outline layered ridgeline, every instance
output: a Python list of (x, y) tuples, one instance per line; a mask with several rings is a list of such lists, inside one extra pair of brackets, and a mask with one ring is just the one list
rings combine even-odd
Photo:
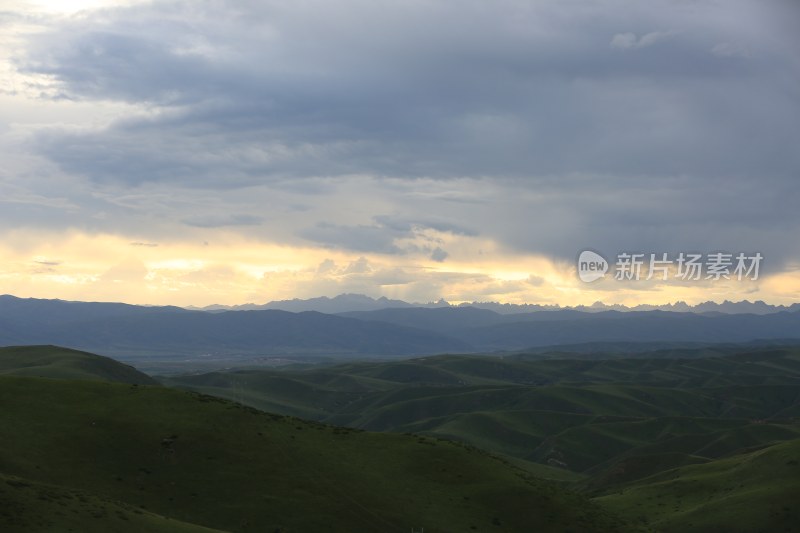
[[(0, 348), (0, 531), (397, 531), (423, 527), (428, 531), (710, 531), (791, 531), (800, 520), (795, 498), (800, 491), (800, 352), (797, 348), (741, 349), (673, 349), (613, 359), (570, 358), (564, 353), (503, 357), (443, 356), (396, 362), (319, 366), (300, 371), (241, 370), (163, 379), (165, 383), (229, 397), (261, 408), (350, 425), (350, 429), (267, 413), (211, 396), (149, 384), (145, 375), (105, 357), (47, 346)], [(460, 443), (476, 444), (501, 458)], [(360, 428), (381, 429), (387, 433), (367, 433)]]
[(451, 304), (443, 299), (434, 302), (422, 303), (413, 303), (384, 297), (372, 298), (362, 294), (346, 293), (331, 297), (325, 297), (272, 301), (265, 304), (221, 305), (210, 305), (202, 308), (190, 307), (192, 309), (216, 312), (230, 310), (255, 310), (274, 309), (294, 312), (313, 311), (328, 313), (341, 313), (382, 310), (389, 308), (460, 308), (467, 307), (490, 310), (502, 314), (515, 314), (539, 311), (572, 309), (580, 311), (596, 312), (609, 310), (624, 311), (649, 311), (654, 310), (678, 312), (711, 313), (741, 313), (764, 314), (800, 310), (800, 304), (785, 305), (771, 305), (759, 300), (753, 302), (747, 301), (733, 302), (727, 300), (721, 303), (708, 301), (693, 305), (680, 301), (674, 303), (659, 305), (641, 304), (631, 307), (618, 304), (607, 305), (597, 301), (590, 306), (563, 307), (559, 305), (543, 304), (517, 304), (475, 301), (470, 303)]
[[(492, 357), (470, 356), (439, 356), (396, 362), (368, 362), (295, 370), (240, 370), (169, 378), (168, 384), (235, 399), (260, 408), (363, 429), (415, 433), (469, 443), (505, 456), (545, 477), (565, 480), (633, 521), (670, 531), (781, 531), (800, 522), (800, 513), (794, 501), (800, 492), (800, 471), (797, 467), (800, 438), (800, 348), (724, 348), (673, 349), (608, 359), (572, 357), (567, 353)], [(770, 462), (775, 469), (786, 468), (773, 488), (755, 465), (777, 456), (787, 458)], [(789, 443), (774, 453), (767, 451), (782, 442)], [(736, 513), (725, 513), (728, 505), (737, 505)], [(752, 505), (740, 505), (749, 497)]]
[(794, 309), (766, 314), (708, 314), (655, 311), (642, 312), (594, 311), (567, 309), (517, 313), (499, 313), (492, 310), (467, 307), (395, 308), (333, 315), (312, 311), (294, 313), (280, 310), (260, 310), (209, 312), (188, 310), (175, 307), (148, 307), (109, 303), (68, 302), (56, 300), (21, 299), (10, 296), (0, 296), (0, 345), (57, 344), (132, 360), (146, 357), (179, 358), (190, 356), (218, 357), (309, 356), (338, 358), (374, 356), (393, 356), (521, 350), (536, 347), (580, 343), (619, 342), (662, 343), (708, 343), (800, 339), (800, 312)]
[(312, 312), (296, 313), (275, 310), (210, 313), (171, 307), (148, 307), (114, 303), (71, 302), (56, 300), (21, 299), (10, 296), (0, 296), (0, 345), (56, 344), (110, 355), (127, 357), (235, 355), (403, 355), (470, 350), (467, 343), (430, 331)]
[(466, 342), (476, 351), (515, 350), (537, 347), (581, 343), (614, 342), (663, 342), (738, 343), (761, 339), (800, 339), (800, 309), (760, 315), (752, 314), (734, 314), (651, 311), (620, 312), (615, 310), (596, 312), (566, 309), (507, 314), (471, 307), (454, 308), (413, 308), (344, 313), (339, 316), (388, 323), (399, 326), (422, 328)]
[(50, 347), (0, 349), (0, 526), (1, 531), (255, 531), (259, 532), (354, 531), (486, 531), (626, 531), (628, 527), (600, 506), (477, 449), (429, 437), (365, 432), (269, 414), (226, 400), (145, 383), (144, 376), (130, 373), (129, 366), (111, 370), (106, 358)]

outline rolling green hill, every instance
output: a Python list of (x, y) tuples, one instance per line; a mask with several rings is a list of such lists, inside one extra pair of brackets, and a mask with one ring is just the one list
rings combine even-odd
[(670, 349), (666, 356), (562, 359), (538, 354), (499, 357), (447, 355), (400, 361), (354, 363), (283, 370), (246, 369), (162, 378), (161, 383), (193, 391), (144, 384), (156, 382), (128, 366), (100, 356), (49, 346), (0, 348), (0, 530), (151, 531), (396, 531), (425, 527), (425, 531), (791, 531), (798, 518), (794, 503), (800, 490), (800, 471), (795, 472), (800, 444), (800, 349), (787, 347)]
[(67, 379), (76, 379), (105, 380), (133, 384), (154, 385), (159, 383), (149, 376), (113, 359), (85, 352), (54, 346), (14, 346), (10, 347), (0, 347), (0, 375), (10, 375)]
[(412, 432), (461, 441), (511, 457), (570, 470), (590, 477), (590, 485), (616, 482), (620, 466), (644, 456), (650, 457), (625, 475), (645, 477), (664, 468), (718, 459), (754, 446), (765, 446), (777, 441), (800, 438), (800, 350), (796, 348), (764, 348), (740, 347), (739, 351), (724, 350), (725, 357), (700, 357), (707, 349), (683, 350), (681, 358), (545, 359), (524, 354), (502, 357), (444, 355), (397, 362), (367, 362), (289, 371), (241, 370), (164, 378), (164, 383), (233, 399), (268, 410), (374, 431)]
[(118, 520), (133, 529), (139, 524), (148, 531), (191, 531), (193, 524), (229, 531), (408, 531), (415, 526), (432, 532), (501, 531), (622, 531), (627, 527), (599, 506), (476, 449), (441, 440), (412, 435), (368, 433), (264, 413), (226, 400), (166, 388), (103, 382), (1, 376), (0, 381), (0, 469), (7, 487), (0, 495), (7, 510), (0, 519), (10, 530), (22, 523), (63, 531), (90, 516), (99, 529)]
[(709, 531), (750, 532), (798, 531), (800, 527), (800, 509), (797, 504), (800, 493), (800, 439), (769, 446), (760, 450), (702, 464), (688, 465), (666, 470), (632, 484), (623, 486), (595, 500), (642, 524), (664, 532), (704, 532)]

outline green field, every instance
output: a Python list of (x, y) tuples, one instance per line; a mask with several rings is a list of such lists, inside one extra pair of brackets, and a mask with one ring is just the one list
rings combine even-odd
[(105, 380), (132, 384), (155, 385), (159, 383), (154, 379), (130, 366), (121, 363), (113, 359), (81, 351), (52, 346), (0, 347), (0, 375), (12, 375), (60, 379)]
[(159, 378), (160, 385), (134, 369), (107, 358), (54, 347), (0, 348), (0, 497), (4, 503), (0, 519), (1, 531), (273, 531), (449, 531), (792, 531), (799, 522), (795, 502), (800, 491), (800, 353), (796, 348), (726, 349), (724, 354), (679, 350), (681, 357), (553, 358), (522, 354), (510, 357), (442, 356), (400, 361), (316, 365), (282, 370), (246, 369)]
[(4, 512), (0, 517), (2, 531), (68, 530), (85, 531), (80, 524), (87, 522), (97, 531), (107, 528), (137, 530), (191, 531), (194, 525), (229, 531), (403, 531), (423, 527), (428, 531), (615, 531), (628, 529), (617, 517), (583, 496), (537, 478), (524, 469), (472, 447), (424, 436), (366, 432), (265, 413), (227, 400), (163, 387), (94, 380), (73, 380), (6, 376), (0, 378), (0, 471), (4, 476)]
[(541, 360), (534, 356), (494, 357), (464, 356), (439, 356), (399, 362), (357, 363), (300, 370), (240, 370), (163, 378), (165, 384), (229, 398), (258, 408), (356, 428), (378, 431), (412, 432), (463, 441), (488, 450), (528, 461), (561, 466), (578, 473), (597, 476), (627, 456), (664, 455), (666, 463), (716, 459), (741, 449), (800, 437), (800, 352), (796, 348), (770, 349), (732, 353), (723, 357), (692, 357), (688, 350), (683, 358), (556, 359)]
[(770, 446), (758, 451), (737, 455), (703, 464), (689, 465), (667, 470), (629, 485), (620, 486), (608, 495), (599, 497), (594, 500), (642, 524), (666, 532), (694, 531), (699, 532), (719, 530), (723, 523), (725, 531), (746, 532), (769, 531), (798, 531), (800, 527), (800, 509), (798, 505), (800, 490), (800, 439)]
[[(795, 347), (674, 349), (593, 359), (583, 354), (523, 354), (501, 357), (447, 355), (392, 362), (368, 362), (285, 370), (245, 369), (161, 378), (163, 383), (225, 397), (274, 412), (288, 413), (329, 423), (382, 432), (407, 432), (464, 442), (509, 458), (538, 476), (552, 479), (595, 498), (599, 503), (643, 526), (678, 531), (685, 528), (734, 530), (741, 524), (761, 523), (763, 531), (787, 531), (787, 514), (765, 512), (766, 500), (758, 500), (749, 523), (720, 511), (728, 504), (716, 497), (695, 501), (691, 518), (685, 508), (661, 505), (669, 495), (654, 496), (664, 485), (651, 485), (654, 476), (676, 471), (728, 471), (742, 458), (782, 442), (800, 442), (800, 351)], [(800, 492), (800, 476), (788, 477), (776, 490), (790, 499)], [(642, 494), (654, 497), (658, 519), (637, 496)], [(754, 478), (745, 486), (758, 486), (760, 482)], [(704, 523), (695, 517), (709, 516)]]

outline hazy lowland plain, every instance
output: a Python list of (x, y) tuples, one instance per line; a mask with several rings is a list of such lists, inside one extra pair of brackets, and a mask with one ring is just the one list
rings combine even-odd
[[(3, 297), (0, 364), (0, 526), (3, 531), (424, 531), (796, 531), (800, 524), (800, 342), (791, 335), (799, 313), (782, 310), (767, 315), (642, 312), (583, 313), (571, 311), (502, 315), (483, 309), (391, 309), (338, 315), (274, 310), (210, 312)], [(578, 332), (575, 344), (552, 342), (571, 328)], [(71, 348), (37, 343), (51, 339)], [(89, 347), (112, 358), (75, 349)], [(523, 347), (533, 337), (546, 340)]]

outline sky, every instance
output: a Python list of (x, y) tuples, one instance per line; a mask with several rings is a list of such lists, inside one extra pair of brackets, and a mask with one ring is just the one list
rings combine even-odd
[[(424, 302), (438, 300), (555, 304), (700, 302), (749, 299), (784, 305), (800, 301), (800, 6), (791, 0), (400, 0), (162, 0), (0, 1), (0, 292), (26, 297), (184, 305), (232, 304), (355, 293)], [(675, 263), (666, 278), (617, 279), (613, 272), (622, 252), (675, 259), (681, 253), (762, 255), (757, 278), (681, 279)], [(583, 250), (596, 251), (610, 263), (609, 275), (588, 284), (579, 278), (576, 259)]]

